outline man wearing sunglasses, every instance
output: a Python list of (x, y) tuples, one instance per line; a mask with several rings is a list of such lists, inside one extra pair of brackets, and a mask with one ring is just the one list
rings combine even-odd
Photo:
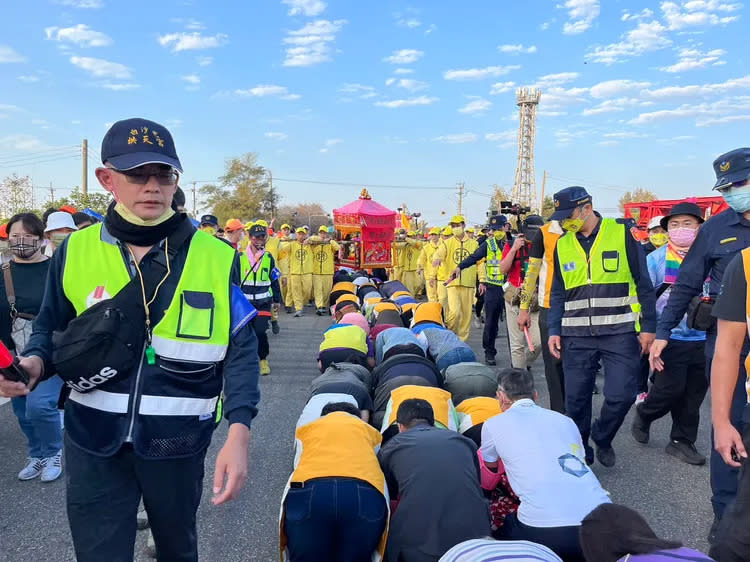
[[(656, 338), (650, 350), (651, 368), (661, 369), (662, 353), (667, 345), (672, 329), (679, 324), (685, 313), (696, 304), (694, 298), (703, 294), (705, 307), (710, 305), (720, 293), (725, 271), (734, 257), (750, 244), (750, 148), (738, 148), (716, 158), (713, 165), (717, 180), (714, 187), (722, 196), (730, 208), (714, 216), (703, 225), (680, 266), (678, 278), (671, 288), (669, 300), (657, 325)], [(736, 498), (739, 468), (734, 464), (726, 464), (717, 450), (727, 435), (742, 433), (743, 411), (750, 412), (746, 407), (747, 399), (745, 384), (747, 377), (745, 362), (750, 347), (747, 336), (742, 347), (739, 373), (734, 373), (732, 377), (721, 376), (721, 389), (716, 389), (716, 372), (711, 370), (717, 335), (716, 320), (709, 325), (695, 328), (706, 331), (705, 353), (707, 360), (706, 372), (711, 373), (712, 381), (714, 433), (714, 448), (710, 461), (712, 501), (715, 518), (709, 536), (709, 542), (713, 542), (718, 525), (727, 506)], [(744, 303), (735, 301), (736, 310), (744, 312)], [(718, 411), (717, 404), (722, 404)]]
[(103, 222), (75, 233), (64, 241), (52, 259), (44, 299), (31, 339), (19, 363), (31, 378), (29, 385), (0, 378), (0, 396), (25, 396), (37, 383), (58, 373), (70, 389), (66, 404), (67, 511), (77, 560), (84, 562), (133, 559), (138, 504), (143, 497), (159, 560), (197, 561), (196, 515), (203, 488), (204, 460), (214, 430), (223, 416), (229, 421), (228, 437), (216, 460), (213, 482), (213, 502), (216, 506), (236, 497), (246, 480), (250, 423), (257, 412), (259, 367), (256, 337), (250, 323), (257, 312), (242, 294), (239, 258), (235, 250), (207, 233), (196, 231), (185, 214), (174, 212), (173, 199), (182, 168), (170, 132), (158, 123), (137, 118), (115, 122), (104, 137), (101, 150), (103, 166), (95, 170), (98, 181), (114, 198)]

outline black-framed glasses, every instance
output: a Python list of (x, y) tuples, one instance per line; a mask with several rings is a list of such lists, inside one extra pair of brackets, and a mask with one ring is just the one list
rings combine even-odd
[(126, 177), (128, 182), (132, 184), (141, 185), (146, 185), (152, 176), (156, 178), (158, 184), (164, 186), (171, 186), (176, 184), (179, 178), (179, 173), (173, 169), (167, 169), (149, 172), (145, 169), (139, 168), (128, 170), (118, 170), (110, 168)]

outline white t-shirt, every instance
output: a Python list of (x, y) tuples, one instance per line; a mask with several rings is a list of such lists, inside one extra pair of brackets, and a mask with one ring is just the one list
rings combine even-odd
[(584, 517), (600, 504), (611, 501), (594, 474), (585, 464), (583, 443), (577, 427), (571, 419), (561, 414), (538, 406), (531, 399), (520, 399), (505, 412), (489, 419), (483, 424), (481, 451), (485, 462), (503, 461), (510, 485), (521, 501), (517, 514), (518, 520), (527, 525), (537, 527), (579, 526)]

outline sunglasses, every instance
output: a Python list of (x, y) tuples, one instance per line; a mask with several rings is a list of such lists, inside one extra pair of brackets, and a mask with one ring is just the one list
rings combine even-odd
[(178, 172), (174, 169), (162, 170), (150, 172), (142, 168), (137, 168), (130, 170), (117, 170), (113, 168), (108, 168), (114, 171), (125, 176), (129, 184), (146, 185), (152, 176), (156, 178), (158, 184), (162, 186), (171, 186), (176, 184), (179, 178)]

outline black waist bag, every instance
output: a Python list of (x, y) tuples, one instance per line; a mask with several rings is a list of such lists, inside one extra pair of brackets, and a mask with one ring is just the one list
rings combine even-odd
[(692, 299), (688, 306), (686, 322), (688, 328), (703, 331), (710, 331), (715, 327), (716, 319), (712, 314), (714, 299), (703, 297), (701, 294)]
[(141, 298), (139, 286), (132, 280), (113, 298), (102, 301), (89, 308), (69, 323), (65, 331), (53, 334), (53, 362), (57, 373), (70, 389), (83, 393), (96, 389), (105, 389), (113, 383), (131, 375), (133, 368), (140, 359), (145, 339), (145, 314), (137, 299)]

